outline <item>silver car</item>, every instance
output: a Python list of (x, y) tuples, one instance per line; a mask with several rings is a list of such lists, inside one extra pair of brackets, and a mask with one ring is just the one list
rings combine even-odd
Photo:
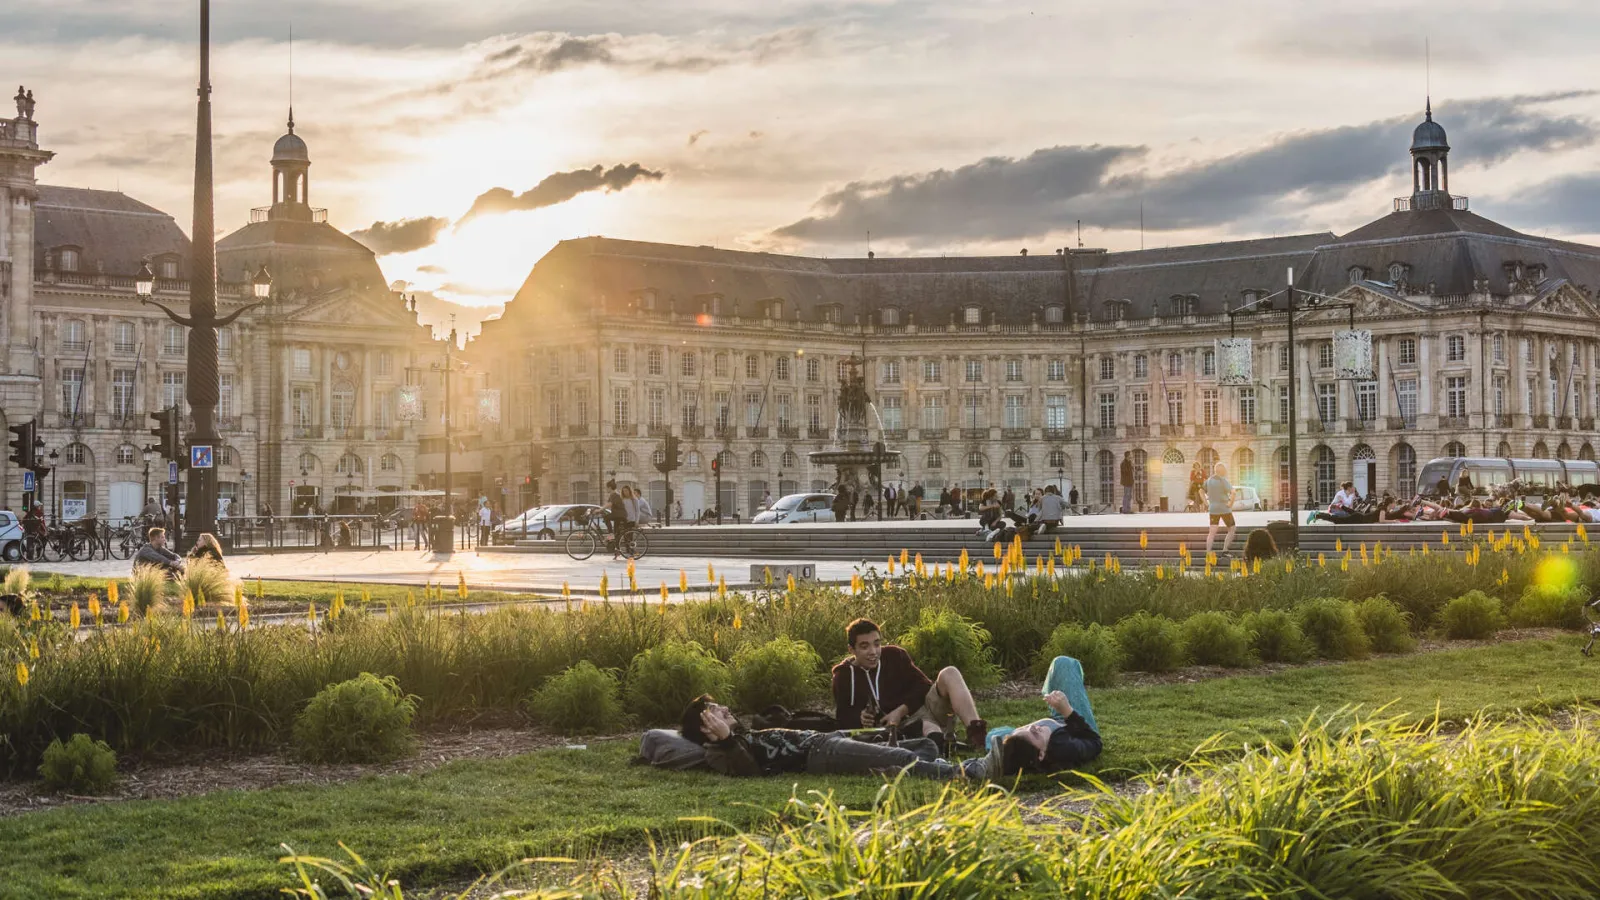
[(505, 521), (498, 531), (509, 539), (520, 539), (524, 531), (529, 538), (554, 539), (578, 529), (581, 520), (598, 514), (602, 508), (591, 504), (564, 504), (538, 507)]
[(828, 493), (788, 494), (778, 500), (769, 508), (757, 514), (751, 519), (751, 524), (792, 524), (799, 523), (832, 522), (836, 521), (832, 508), (835, 495)]

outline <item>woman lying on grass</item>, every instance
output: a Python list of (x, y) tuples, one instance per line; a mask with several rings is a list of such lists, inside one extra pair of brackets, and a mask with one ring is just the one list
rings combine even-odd
[(1042, 690), (1050, 716), (1012, 730), (993, 729), (988, 738), (989, 754), (982, 759), (970, 760), (963, 766), (969, 778), (1009, 778), (1021, 774), (1049, 774), (1077, 768), (1097, 758), (1103, 747), (1084, 685), (1082, 666), (1077, 659), (1060, 655), (1053, 660)]

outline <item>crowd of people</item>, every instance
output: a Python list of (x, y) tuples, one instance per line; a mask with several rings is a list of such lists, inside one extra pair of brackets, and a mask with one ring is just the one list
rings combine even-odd
[(1514, 481), (1493, 487), (1485, 495), (1477, 493), (1465, 476), (1454, 488), (1442, 480), (1427, 493), (1419, 492), (1407, 500), (1385, 491), (1380, 497), (1361, 496), (1350, 481), (1343, 482), (1328, 508), (1312, 512), (1307, 520), (1344, 524), (1363, 524), (1438, 521), (1492, 525), (1510, 522), (1566, 522), (1590, 524), (1600, 522), (1600, 498), (1592, 484), (1575, 488), (1567, 484), (1537, 485)]

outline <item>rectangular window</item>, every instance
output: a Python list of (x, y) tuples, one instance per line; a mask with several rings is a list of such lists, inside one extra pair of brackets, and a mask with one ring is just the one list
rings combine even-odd
[(561, 395), (559, 389), (550, 389), (545, 392), (546, 426), (550, 429), (557, 429), (561, 427), (562, 421)]
[(925, 360), (923, 364), (923, 382), (936, 384), (942, 382), (942, 363), (938, 360)]
[(1004, 429), (1022, 429), (1028, 427), (1025, 403), (1025, 398), (1021, 396), (1006, 396), (1004, 403)]
[(561, 376), (562, 368), (560, 354), (557, 352), (550, 352), (547, 357), (547, 376), (553, 378)]
[(1056, 382), (1060, 382), (1065, 380), (1065, 360), (1053, 359), (1047, 362), (1047, 381)]
[(1497, 333), (1492, 336), (1492, 358), (1494, 363), (1501, 364), (1505, 363), (1505, 345), (1504, 334)]
[(1334, 359), (1333, 347), (1330, 341), (1318, 342), (1317, 348), (1318, 352), (1318, 369), (1324, 369), (1332, 368)]
[(1493, 385), (1493, 411), (1496, 416), (1506, 415), (1506, 380), (1502, 377), (1495, 377)]
[(292, 412), (296, 429), (309, 429), (315, 424), (316, 399), (314, 389), (306, 388), (295, 388), (292, 392)]
[(174, 324), (166, 326), (164, 330), (163, 351), (164, 355), (177, 356), (186, 355), (186, 337), (183, 327)]
[(377, 361), (377, 375), (380, 377), (386, 377), (391, 375), (392, 369), (392, 354), (388, 351), (384, 351), (379, 353)]
[(348, 429), (354, 425), (354, 410), (355, 400), (353, 391), (346, 389), (336, 389), (331, 393), (330, 402), (331, 425), (339, 429)]
[(694, 428), (700, 426), (699, 391), (689, 391), (682, 396), (680, 407), (680, 425), (685, 428)]
[(627, 428), (631, 423), (631, 389), (627, 387), (613, 386), (613, 424), (620, 428)]
[(1417, 410), (1417, 393), (1418, 383), (1415, 378), (1396, 379), (1396, 399), (1399, 415), (1407, 424), (1416, 422)]
[(218, 330), (216, 335), (218, 352), (219, 357), (226, 358), (232, 355), (233, 340), (232, 331), (225, 328)]
[(969, 359), (965, 361), (965, 381), (969, 383), (976, 383), (983, 381), (983, 364), (981, 360), (975, 359)]
[(1099, 380), (1108, 381), (1114, 379), (1114, 360), (1109, 356), (1101, 356), (1098, 363), (1099, 369)]
[(1287, 343), (1278, 344), (1278, 372), (1286, 372), (1289, 370), (1289, 347)]
[(613, 349), (613, 374), (626, 374), (628, 371), (628, 349), (624, 347), (617, 347)]
[(162, 408), (177, 406), (181, 407), (185, 400), (185, 372), (162, 372)]
[(1210, 427), (1217, 427), (1220, 423), (1220, 392), (1217, 388), (1202, 390), (1202, 405), (1203, 425)]
[(822, 428), (822, 412), (821, 397), (809, 394), (806, 398), (806, 413), (807, 427), (814, 430)]
[(218, 403), (216, 409), (216, 416), (223, 418), (230, 418), (234, 416), (234, 375), (230, 373), (220, 373), (219, 378), (219, 388)]
[(883, 404), (882, 413), (884, 429), (891, 431), (899, 431), (905, 429), (902, 398), (898, 396), (887, 396), (882, 398)]
[(791, 399), (788, 395), (778, 396), (776, 403), (776, 424), (779, 429), (788, 429), (792, 427), (791, 412)]
[(963, 410), (961, 424), (961, 428), (980, 428), (985, 427), (983, 402), (980, 396), (973, 394), (963, 396)]
[(745, 394), (746, 418), (746, 427), (758, 427), (761, 423), (763, 412), (763, 394), (753, 392)]
[(821, 360), (813, 357), (807, 360), (806, 365), (806, 379), (808, 383), (820, 383), (821, 379)]
[(1358, 419), (1367, 422), (1375, 421), (1377, 414), (1377, 381), (1355, 381), (1355, 393)]
[(1465, 377), (1456, 376), (1446, 378), (1446, 416), (1453, 418), (1464, 418), (1467, 414), (1467, 390)]
[(589, 388), (585, 385), (580, 385), (575, 387), (573, 394), (573, 424), (582, 427), (588, 426), (590, 422)]
[(135, 328), (132, 323), (120, 322), (115, 325), (114, 332), (114, 350), (118, 353), (135, 353)]
[(725, 391), (713, 393), (713, 413), (715, 417), (715, 427), (719, 430), (728, 430), (731, 426), (731, 393)]
[(76, 414), (81, 407), (84, 376), (84, 369), (80, 367), (67, 367), (61, 369), (61, 401), (60, 410), (67, 415)]
[(897, 360), (887, 360), (883, 362), (881, 369), (882, 373), (882, 383), (887, 384), (899, 384), (901, 380), (900, 362)]
[(1099, 416), (1098, 427), (1104, 429), (1111, 429), (1116, 427), (1116, 396), (1114, 392), (1101, 392), (1098, 396), (1098, 412)]
[(1180, 352), (1174, 351), (1167, 354), (1167, 376), (1172, 377), (1181, 376), (1183, 371), (1183, 358)]
[(1317, 385), (1317, 403), (1319, 420), (1325, 423), (1331, 423), (1338, 417), (1337, 402), (1337, 393), (1338, 387), (1337, 383), (1323, 383)]
[(921, 429), (925, 431), (942, 431), (946, 429), (945, 403), (943, 396), (924, 396), (922, 400)]
[[(373, 425), (380, 430), (390, 429), (393, 425), (393, 391), (388, 391), (374, 393), (374, 420)], [(527, 419), (527, 411), (524, 409), (524, 419)]]
[(1214, 350), (1209, 349), (1202, 351), (1202, 370), (1201, 374), (1204, 376), (1215, 376), (1216, 372), (1216, 359)]
[(135, 371), (130, 369), (119, 369), (112, 372), (112, 391), (113, 415), (120, 418), (128, 418), (134, 414), (135, 381)]
[(1132, 395), (1132, 425), (1136, 427), (1147, 428), (1150, 422), (1149, 413), (1149, 391), (1134, 391)]
[(682, 354), (680, 361), (680, 374), (685, 377), (692, 377), (696, 376), (698, 370), (697, 365), (698, 361), (697, 356), (694, 352), (690, 351)]
[(1255, 387), (1243, 387), (1238, 389), (1239, 421), (1241, 425), (1256, 425), (1256, 398)]
[(665, 425), (666, 390), (661, 387), (650, 387), (647, 393), (647, 425), (651, 428), (659, 428)]
[(1185, 424), (1185, 397), (1183, 391), (1166, 391), (1166, 398), (1168, 417), (1168, 425), (1181, 426)]
[(1288, 387), (1286, 385), (1278, 387), (1278, 422), (1286, 424), (1290, 421), (1290, 395)]
[(1416, 339), (1405, 337), (1398, 340), (1397, 361), (1400, 366), (1414, 366), (1417, 362), (1417, 350)]
[(1020, 360), (1013, 359), (1006, 361), (1005, 376), (1007, 382), (1019, 382), (1023, 381), (1023, 362)]
[(1134, 357), (1134, 377), (1137, 379), (1143, 379), (1148, 377), (1148, 357), (1144, 354), (1136, 354)]
[(311, 372), (311, 351), (307, 348), (294, 348), (292, 353), (294, 374), (299, 375), (309, 375)]
[(1048, 430), (1057, 431), (1063, 431), (1068, 428), (1067, 407), (1067, 398), (1062, 395), (1051, 395), (1046, 397), (1045, 416), (1045, 426)]
[(752, 353), (744, 355), (745, 364), (746, 378), (752, 380), (758, 380), (760, 377), (760, 360), (758, 355)]
[(1529, 378), (1526, 383), (1524, 409), (1525, 412), (1530, 415), (1537, 414), (1536, 403), (1536, 379)]
[(1449, 335), (1446, 339), (1446, 352), (1447, 362), (1465, 362), (1465, 341), (1462, 335)]

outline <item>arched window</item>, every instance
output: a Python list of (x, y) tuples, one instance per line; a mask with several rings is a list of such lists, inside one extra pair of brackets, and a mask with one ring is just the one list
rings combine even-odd
[(1254, 451), (1248, 447), (1241, 447), (1235, 454), (1233, 469), (1234, 481), (1239, 484), (1258, 488), (1255, 455)]
[(1315, 502), (1322, 506), (1330, 502), (1337, 490), (1337, 460), (1333, 451), (1325, 445), (1318, 445), (1312, 452), (1314, 475)]
[(1007, 464), (1009, 468), (1016, 469), (1021, 469), (1026, 468), (1027, 464), (1026, 456), (1020, 448), (1014, 448), (1009, 451), (1007, 458)]
[(63, 455), (65, 463), (71, 465), (88, 465), (91, 461), (91, 455), (88, 447), (82, 443), (75, 442), (67, 446)]
[(782, 467), (790, 469), (798, 468), (799, 464), (798, 456), (792, 451), (785, 450), (782, 455), (780, 463)]
[(1213, 447), (1203, 447), (1198, 453), (1197, 460), (1200, 464), (1203, 472), (1209, 475), (1220, 460), (1220, 455)]
[(1460, 441), (1451, 441), (1445, 445), (1442, 452), (1442, 456), (1450, 458), (1457, 458), (1466, 456), (1466, 448)]
[(319, 460), (316, 455), (308, 451), (301, 453), (298, 463), (303, 474), (313, 474), (317, 471), (319, 464)]
[(720, 452), (715, 456), (721, 471), (725, 472), (735, 464), (735, 456), (731, 451), (725, 450)]
[(1390, 264), (1388, 271), (1390, 283), (1397, 284), (1404, 279), (1406, 272), (1406, 267), (1403, 263), (1395, 262)]
[(1573, 459), (1570, 445), (1565, 440), (1558, 445), (1556, 453), (1556, 459)]
[(879, 321), (881, 325), (890, 326), (897, 326), (901, 324), (901, 314), (899, 309), (894, 307), (887, 307), (879, 311)]
[(1096, 465), (1098, 478), (1099, 498), (1100, 503), (1108, 506), (1113, 505), (1117, 502), (1117, 465), (1113, 454), (1107, 450), (1100, 450), (1096, 456)]
[(699, 469), (702, 464), (701, 456), (698, 451), (692, 450), (685, 454), (684, 463), (685, 468), (690, 469)]
[(767, 457), (761, 450), (755, 450), (750, 455), (750, 468), (758, 470), (765, 468), (768, 463)]
[(632, 450), (622, 449), (617, 453), (617, 464), (619, 468), (630, 469), (636, 465), (636, 457)]
[(973, 469), (982, 469), (986, 467), (986, 460), (984, 455), (978, 451), (971, 451), (967, 454), (966, 463), (968, 468)]
[(399, 456), (390, 453), (383, 455), (380, 459), (380, 471), (385, 472), (396, 472), (401, 470), (401, 460)]
[(944, 457), (939, 451), (933, 450), (928, 453), (925, 460), (925, 468), (932, 470), (942, 469), (944, 465)]
[(138, 449), (134, 446), (129, 444), (125, 444), (118, 447), (116, 453), (116, 460), (118, 465), (133, 465), (137, 463), (140, 454)]
[(1532, 458), (1539, 459), (1547, 459), (1550, 455), (1547, 445), (1542, 441), (1536, 442), (1532, 450)]
[(1060, 450), (1053, 450), (1049, 453), (1047, 463), (1048, 467), (1057, 469), (1064, 468), (1066, 464), (1066, 455), (1064, 451)]
[(1044, 320), (1046, 324), (1062, 324), (1064, 321), (1064, 307), (1057, 305), (1050, 305), (1045, 308), (1044, 315)]
[(360, 458), (354, 454), (346, 453), (341, 456), (336, 463), (335, 473), (341, 475), (359, 475), (362, 471), (362, 463)]
[(1353, 266), (1347, 271), (1348, 281), (1353, 284), (1366, 279), (1366, 271), (1363, 267), (1357, 266)]
[(1163, 465), (1178, 465), (1182, 464), (1186, 461), (1183, 453), (1177, 447), (1169, 447), (1164, 452), (1162, 458)]
[(1578, 452), (1578, 459), (1592, 461), (1596, 459), (1595, 451), (1591, 443), (1585, 442), (1580, 448)]
[(1393, 451), (1395, 492), (1399, 497), (1409, 498), (1415, 494), (1417, 470), (1415, 450), (1408, 444), (1400, 443), (1395, 446)]

